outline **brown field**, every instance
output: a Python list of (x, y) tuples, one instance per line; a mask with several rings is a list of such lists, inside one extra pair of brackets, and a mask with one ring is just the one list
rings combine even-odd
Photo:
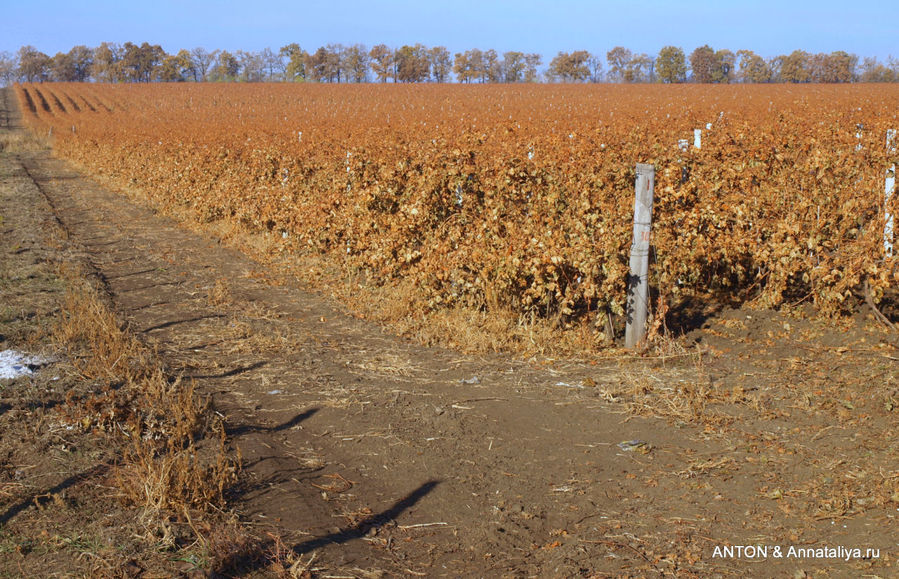
[[(40, 352), (54, 359), (31, 376), (0, 382), (0, 576), (499, 577), (888, 577), (896, 574), (899, 509), (897, 263), (883, 251), (885, 172), (899, 157), (886, 149), (885, 131), (899, 126), (899, 88), (884, 86), (600, 86), (40, 85), (0, 92), (0, 293), (0, 347)], [(656, 165), (650, 340), (639, 353), (620, 350), (636, 162)], [(860, 550), (859, 556), (719, 556), (726, 545)], [(701, 149), (692, 148), (694, 128), (703, 128)]]
[[(896, 261), (883, 259), (884, 212), (884, 175), (899, 155), (886, 147), (886, 130), (898, 127), (899, 89), (893, 86), (518, 86), (76, 85), (19, 86), (27, 120), (39, 133), (53, 131), (55, 152), (123, 185), (140, 188), (161, 208), (185, 210), (198, 222), (235, 224), (242, 231), (273, 236), (271, 251), (326, 255), (345, 278), (364, 279), (372, 287), (401, 285), (407, 302), (372, 314), (398, 322), (412, 336), (459, 307), (480, 312), (511, 337), (500, 348), (532, 350), (537, 320), (571, 331), (540, 341), (541, 351), (572, 342), (587, 352), (611, 345), (621, 334), (636, 162), (653, 163), (657, 169), (651, 283), (659, 310), (673, 309), (667, 321), (678, 327), (688, 304), (699, 302), (772, 307), (810, 305), (821, 315), (853, 312), (867, 292), (875, 303), (899, 283)], [(701, 150), (693, 147), (693, 129), (703, 129)], [(488, 340), (474, 340), (483, 350), (498, 346)]]

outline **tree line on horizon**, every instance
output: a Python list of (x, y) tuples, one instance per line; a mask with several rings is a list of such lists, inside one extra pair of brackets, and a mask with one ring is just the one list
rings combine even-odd
[(349, 83), (372, 82), (414, 83), (430, 82), (489, 83), (555, 82), (678, 83), (816, 83), (899, 82), (899, 61), (891, 57), (886, 63), (841, 51), (815, 54), (800, 50), (766, 59), (749, 50), (732, 51), (703, 45), (687, 55), (681, 47), (665, 46), (654, 57), (618, 46), (606, 52), (605, 59), (586, 50), (557, 53), (542, 71), (541, 54), (473, 49), (453, 54), (444, 46), (405, 45), (401, 47), (329, 44), (309, 53), (294, 42), (275, 51), (269, 48), (257, 52), (195, 49), (168, 54), (159, 45), (103, 42), (96, 49), (80, 45), (51, 57), (32, 46), (23, 46), (14, 54), (0, 51), (0, 84), (8, 85), (14, 82), (289, 82)]

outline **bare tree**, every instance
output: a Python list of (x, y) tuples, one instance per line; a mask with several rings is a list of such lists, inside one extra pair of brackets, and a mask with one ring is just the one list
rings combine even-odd
[(370, 60), (369, 52), (367, 47), (361, 44), (356, 44), (345, 49), (344, 54), (345, 75), (348, 82), (360, 83), (368, 81), (368, 75)]
[(876, 57), (867, 57), (863, 59), (858, 75), (859, 82), (875, 82), (879, 83), (886, 82), (899, 82), (899, 63), (891, 57), (888, 65), (880, 62)]
[(379, 82), (386, 82), (392, 77), (395, 82), (394, 51), (384, 44), (380, 44), (373, 47), (369, 53), (371, 66)]
[(434, 81), (440, 83), (447, 82), (452, 71), (452, 59), (450, 53), (446, 47), (442, 46), (438, 46), (430, 49), (428, 55), (430, 63), (431, 77)]
[(227, 82), (236, 80), (240, 72), (240, 63), (236, 56), (228, 51), (217, 52), (217, 56), (215, 64), (209, 73), (210, 80), (221, 82)]
[(208, 80), (208, 76), (214, 63), (217, 61), (219, 51), (217, 50), (210, 52), (200, 46), (191, 51), (192, 60), (195, 72), (195, 80), (204, 82)]
[(327, 62), (327, 74), (329, 82), (335, 82), (340, 83), (342, 78), (344, 78), (345, 69), (344, 62), (344, 55), (345, 47), (341, 44), (332, 44), (326, 46)]
[(587, 60), (586, 64), (590, 72), (590, 82), (594, 83), (598, 83), (602, 81), (603, 74), (602, 70), (603, 66), (601, 57), (591, 54)]
[(0, 52), (0, 85), (7, 86), (11, 84), (16, 80), (18, 64), (16, 57), (11, 53), (3, 51), (4, 52)]
[(525, 62), (524, 81), (529, 83), (538, 81), (538, 68), (542, 63), (542, 55), (535, 53), (525, 54)]
[(284, 61), (280, 53), (275, 53), (271, 48), (267, 47), (261, 51), (260, 56), (265, 75), (265, 80), (270, 82), (275, 81), (280, 81), (284, 79), (285, 67)]
[(633, 56), (632, 52), (628, 49), (618, 45), (608, 52), (606, 56), (609, 67), (609, 75), (611, 79), (620, 82), (631, 82), (627, 79), (628, 73), (628, 68)]
[(261, 53), (249, 52), (238, 50), (235, 55), (240, 65), (240, 73), (237, 79), (243, 82), (252, 82), (257, 83), (265, 80), (265, 64), (263, 59)]

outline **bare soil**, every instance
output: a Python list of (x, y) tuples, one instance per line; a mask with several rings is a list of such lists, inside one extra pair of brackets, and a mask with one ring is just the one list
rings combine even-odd
[[(365, 321), (286, 274), (106, 188), (44, 150), (0, 152), (0, 251), (4, 257), (0, 349), (28, 346), (22, 320), (44, 316), (42, 295), (58, 291), (52, 279), (43, 287), (28, 279), (28, 267), (54, 260), (53, 252), (78, 253), (100, 278), (118, 315), (173, 371), (194, 382), (226, 420), (229, 446), (243, 458), (242, 481), (231, 493), (231, 506), (257, 541), (254, 549), (226, 562), (194, 560), (177, 572), (268, 577), (279, 570), (274, 560), (292, 562), (294, 574), (318, 577), (441, 576), (538, 577), (895, 576), (899, 549), (899, 436), (899, 352), (896, 335), (862, 311), (853, 319), (830, 322), (808, 320), (801, 313), (713, 308), (698, 312), (697, 328), (652, 354), (605, 353), (590, 360), (520, 359), (505, 355), (476, 357), (408, 342)], [(23, 569), (45, 569), (48, 577), (68, 574), (57, 549), (20, 547), (30, 534), (60, 533), (19, 524), (19, 520), (64, 525), (65, 510), (28, 519), (41, 503), (15, 495), (25, 451), (34, 453), (28, 464), (49, 461), (56, 446), (39, 447), (17, 435), (27, 417), (8, 400), (23, 388), (47, 388), (49, 377), (0, 382), (0, 569), (14, 577)], [(82, 458), (36, 486), (66, 488), (81, 517), (115, 519), (115, 510), (95, 485), (72, 485), (84, 473), (108, 463), (101, 444), (86, 443)], [(110, 560), (116, 574), (147, 577), (171, 574), (169, 563), (124, 557)], [(862, 557), (787, 556), (789, 547), (861, 549)], [(730, 545), (768, 546), (769, 556), (725, 557), (715, 549)], [(66, 234), (65, 247), (51, 247), (44, 232), (58, 222)], [(128, 528), (108, 525), (107, 542), (127, 544)], [(0, 120), (17, 118), (7, 96)], [(68, 382), (52, 386), (61, 397)], [(0, 131), (21, 131), (13, 121)]]

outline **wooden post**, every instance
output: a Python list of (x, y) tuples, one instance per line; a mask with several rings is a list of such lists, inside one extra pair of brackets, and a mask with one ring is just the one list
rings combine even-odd
[(627, 320), (625, 342), (626, 348), (634, 348), (645, 336), (648, 313), (648, 273), (652, 211), (654, 192), (654, 166), (649, 164), (637, 164), (636, 168), (635, 203), (633, 237), (630, 258), (630, 273), (627, 286)]
[[(889, 204), (895, 188), (896, 167), (894, 163), (886, 172), (885, 183), (885, 214), (884, 237), (884, 248), (887, 257), (893, 257), (894, 218), (889, 209)], [(896, 136), (896, 129), (889, 129), (886, 135), (887, 147), (888, 153), (894, 153), (896, 148), (893, 142)]]

